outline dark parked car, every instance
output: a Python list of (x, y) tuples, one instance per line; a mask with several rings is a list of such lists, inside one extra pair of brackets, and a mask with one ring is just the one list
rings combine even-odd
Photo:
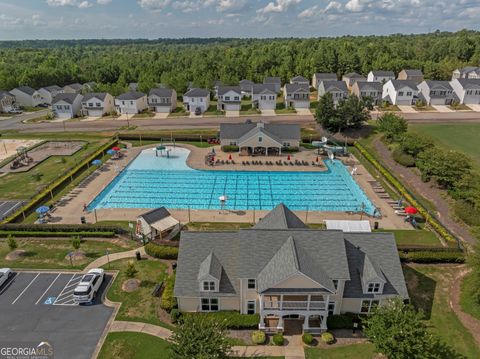
[(201, 115), (202, 113), (200, 106), (199, 108), (198, 106), (195, 110), (194, 114), (197, 116)]

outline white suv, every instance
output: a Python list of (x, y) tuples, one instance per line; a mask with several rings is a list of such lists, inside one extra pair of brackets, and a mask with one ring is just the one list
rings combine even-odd
[(0, 268), (0, 288), (13, 274), (13, 273), (10, 268)]
[(96, 269), (91, 269), (88, 273), (84, 275), (74, 290), (73, 297), (75, 302), (79, 304), (84, 303), (89, 303), (93, 302), (103, 282), (104, 278), (104, 270), (99, 268), (94, 268)]

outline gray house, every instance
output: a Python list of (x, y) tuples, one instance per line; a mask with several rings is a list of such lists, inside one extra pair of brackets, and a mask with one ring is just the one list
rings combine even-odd
[(280, 77), (265, 77), (263, 84), (273, 84), (276, 92), (280, 92), (281, 86), (281, 81)]
[(98, 93), (88, 93), (83, 97), (82, 102), (82, 110), (84, 115), (92, 117), (101, 117), (107, 114), (113, 113), (115, 109), (115, 105), (113, 96), (108, 93), (104, 92), (100, 92)]
[(80, 93), (82, 92), (84, 88), (82, 84), (78, 83), (75, 83), (71, 84), (64, 86), (63, 91), (65, 93)]
[(315, 87), (313, 88), (318, 89), (318, 87), (322, 81), (335, 81), (339, 79), (335, 73), (315, 73), (312, 78), (312, 87)]
[(217, 109), (224, 111), (240, 111), (241, 107), (241, 102), (242, 94), (240, 86), (218, 86), (217, 103)]
[(242, 95), (243, 96), (251, 96), (252, 94), (252, 87), (254, 84), (254, 82), (250, 80), (244, 79), (239, 82), (239, 83)]
[(15, 96), (13, 95), (9, 92), (0, 90), (0, 112), (4, 112), (4, 113), (12, 111), (14, 108), (15, 100)]
[(70, 119), (79, 116), (81, 113), (83, 96), (81, 94), (73, 93), (60, 93), (56, 95), (52, 102), (52, 109), (56, 117), (60, 119)]
[(42, 100), (43, 103), (46, 104), (51, 105), (54, 97), (59, 93), (63, 93), (63, 89), (60, 87), (56, 85), (51, 85), (53, 86), (49, 86), (41, 88), (37, 91), (40, 93)]
[(369, 314), (378, 306), (393, 298), (409, 299), (408, 293), (393, 233), (348, 233), (338, 230), (308, 229), (299, 218), (281, 203), (255, 226), (250, 229), (242, 229), (235, 232), (183, 232), (181, 235), (174, 293), (181, 312), (193, 312), (238, 311), (243, 314), (260, 314), (259, 329), (269, 332), (281, 332), (300, 327), (306, 332), (321, 332), (327, 330), (327, 318), (332, 315), (346, 313)]
[(424, 76), (422, 71), (418, 69), (404, 69), (398, 74), (397, 79), (398, 80), (407, 80), (416, 82), (417, 84), (422, 82), (424, 80)]
[(448, 81), (441, 81), (425, 80), (418, 85), (419, 93), (419, 98), (425, 101), (426, 105), (449, 105), (453, 102), (456, 97), (452, 87)]
[(361, 99), (370, 98), (372, 99), (374, 105), (378, 105), (382, 102), (383, 84), (380, 82), (361, 81), (357, 81), (352, 87), (352, 93)]
[(177, 94), (174, 89), (166, 88), (155, 88), (150, 90), (148, 97), (148, 103), (149, 107), (153, 108), (155, 112), (160, 113), (169, 113), (176, 109), (177, 105)]
[(318, 99), (327, 93), (331, 93), (335, 106), (340, 102), (339, 101), (348, 97), (349, 92), (346, 84), (344, 81), (332, 80), (327, 80), (325, 81), (321, 81), (318, 87)]
[(252, 106), (261, 110), (274, 110), (276, 107), (277, 93), (273, 84), (268, 85), (264, 84), (254, 84), (252, 87)]
[(241, 153), (245, 155), (276, 155), (280, 154), (283, 147), (299, 147), (301, 139), (300, 126), (296, 124), (268, 124), (261, 122), (257, 123), (242, 123), (238, 124), (228, 123), (224, 123), (220, 124), (220, 136), (221, 146), (238, 146)]
[(304, 108), (308, 109), (310, 106), (310, 90), (309, 85), (291, 84), (285, 84), (283, 94), (284, 92), (285, 107), (290, 107), (295, 109)]
[(459, 78), (461, 79), (456, 79), (450, 82), (450, 84), (454, 91), (460, 103), (465, 104), (480, 104), (480, 79), (471, 79)]
[(11, 94), (15, 96), (16, 104), (20, 106), (27, 107), (35, 107), (43, 103), (40, 93), (36, 90), (28, 86), (20, 86), (10, 91), (10, 95)]
[(470, 79), (480, 79), (480, 67), (476, 67), (471, 66), (458, 69), (454, 70), (452, 76), (452, 80), (461, 78)]
[(353, 86), (356, 81), (367, 81), (367, 79), (363, 76), (355, 72), (351, 72), (342, 76), (342, 81), (344, 81), (349, 89)]
[(291, 77), (290, 82), (292, 84), (296, 84), (309, 86), (309, 80), (302, 76), (296, 76), (292, 78)]
[(198, 88), (190, 88), (183, 96), (183, 103), (186, 110), (190, 112), (195, 112), (197, 108), (202, 114), (209, 109), (210, 103), (210, 91), (206, 89)]
[(376, 82), (385, 83), (391, 80), (395, 79), (395, 75), (393, 71), (373, 70), (368, 73), (367, 77), (367, 81), (372, 82)]

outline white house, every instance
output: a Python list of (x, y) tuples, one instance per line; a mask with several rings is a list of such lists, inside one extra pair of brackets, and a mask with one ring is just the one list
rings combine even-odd
[(56, 117), (60, 119), (70, 119), (80, 115), (81, 113), (83, 96), (81, 94), (71, 93), (58, 93), (52, 101), (52, 109)]
[(427, 105), (451, 105), (455, 97), (452, 87), (448, 81), (439, 81), (425, 80), (418, 85), (419, 93), (419, 97), (424, 100)]
[(290, 79), (290, 81), (291, 84), (296, 84), (308, 86), (310, 85), (309, 82), (309, 80), (302, 76), (296, 76)]
[(43, 103), (40, 93), (36, 90), (28, 86), (20, 86), (10, 91), (11, 94), (15, 96), (16, 102), (17, 105), (25, 107), (35, 107)]
[(273, 84), (276, 92), (280, 92), (281, 86), (281, 78), (279, 77), (265, 77), (263, 83), (264, 84)]
[(225, 111), (240, 111), (241, 107), (241, 101), (242, 95), (240, 86), (219, 86), (217, 92), (218, 90), (217, 99), (217, 109)]
[(118, 113), (123, 114), (137, 114), (147, 109), (148, 108), (147, 97), (144, 93), (140, 92), (127, 92), (115, 98), (115, 106)]
[(408, 80), (391, 80), (383, 85), (382, 100), (394, 105), (414, 105), (418, 97), (418, 90), (417, 85), (414, 81)]
[(385, 83), (391, 80), (395, 79), (395, 75), (393, 71), (372, 70), (368, 73), (367, 77), (367, 81), (370, 82), (376, 82)]
[(108, 114), (112, 113), (115, 109), (115, 105), (113, 96), (108, 93), (103, 92), (101, 93), (88, 93), (83, 97), (82, 104), (82, 108), (83, 112), (86, 116), (95, 117), (101, 117)]
[(52, 85), (52, 86), (43, 87), (38, 90), (41, 96), (43, 105), (44, 104), (51, 105), (54, 97), (59, 93), (63, 93), (63, 89), (60, 87), (56, 85)]
[(455, 79), (450, 82), (450, 84), (459, 100), (460, 104), (480, 104), (480, 79), (469, 79), (461, 78), (459, 79)]
[(184, 106), (187, 111), (192, 112), (196, 111), (198, 108), (202, 114), (207, 111), (210, 105), (210, 94), (209, 90), (200, 88), (192, 88), (186, 92), (183, 96), (183, 102)]
[(81, 93), (84, 88), (82, 84), (78, 83), (75, 83), (71, 84), (64, 86), (63, 91), (64, 89), (64, 93)]
[(472, 79), (480, 79), (480, 67), (476, 67), (470, 66), (463, 68), (454, 70), (452, 76), (452, 80), (461, 78)]
[(318, 87), (322, 81), (335, 81), (339, 79), (335, 73), (315, 73), (312, 78), (312, 87), (315, 87), (313, 88), (318, 89)]
[(347, 98), (349, 93), (347, 87), (346, 83), (344, 81), (332, 80), (325, 80), (321, 81), (318, 87), (318, 100), (327, 93), (332, 93), (333, 101), (336, 106), (340, 100)]
[(274, 110), (276, 107), (277, 93), (273, 84), (268, 85), (264, 84), (254, 84), (252, 87), (252, 106), (261, 110)]
[(4, 113), (12, 111), (14, 108), (15, 100), (15, 96), (14, 96), (10, 93), (6, 91), (0, 91), (0, 112), (4, 112)]
[(288, 332), (296, 328), (308, 332), (319, 333), (328, 329), (327, 318), (332, 315), (347, 313), (368, 314), (392, 298), (410, 299), (393, 233), (344, 232), (340, 230), (328, 230), (310, 229), (292, 212), (281, 203), (250, 229), (242, 229), (235, 232), (218, 232), (214, 233), (187, 231), (181, 233), (174, 294), (181, 312), (202, 312), (237, 311), (243, 314), (259, 314), (259, 329), (269, 332)]
[(160, 113), (169, 113), (176, 109), (177, 105), (177, 94), (174, 89), (166, 88), (155, 88), (150, 90), (148, 97), (148, 102), (149, 106), (153, 108), (155, 112)]
[(284, 87), (285, 107), (290, 107), (295, 109), (302, 108), (309, 108), (310, 104), (310, 90), (308, 85), (291, 84), (287, 83)]

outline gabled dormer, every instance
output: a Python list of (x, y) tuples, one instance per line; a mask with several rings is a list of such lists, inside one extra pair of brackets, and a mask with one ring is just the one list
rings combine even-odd
[(200, 292), (218, 292), (219, 290), (221, 277), (223, 268), (220, 262), (213, 252), (210, 252), (209, 254), (200, 265), (199, 272), (197, 278)]
[(371, 258), (367, 255), (365, 255), (364, 260), (362, 273), (360, 275), (362, 284), (363, 294), (382, 294), (385, 285), (387, 281), (380, 268), (378, 264)]

